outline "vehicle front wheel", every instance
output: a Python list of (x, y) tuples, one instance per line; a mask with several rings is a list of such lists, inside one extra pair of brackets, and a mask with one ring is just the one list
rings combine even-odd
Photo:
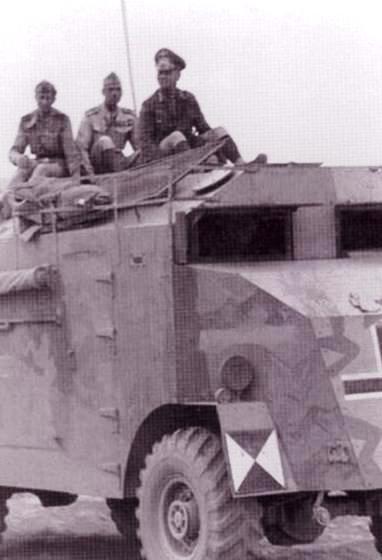
[(193, 427), (179, 430), (171, 435), (166, 435), (160, 442), (155, 444), (152, 452), (146, 459), (146, 465), (140, 475), (141, 484), (137, 493), (139, 502), (137, 517), (139, 524), (138, 533), (141, 543), (143, 556), (148, 560), (185, 560), (245, 560), (249, 552), (256, 548), (257, 541), (262, 537), (260, 505), (254, 499), (234, 500), (231, 495), (225, 462), (219, 438), (204, 428)]

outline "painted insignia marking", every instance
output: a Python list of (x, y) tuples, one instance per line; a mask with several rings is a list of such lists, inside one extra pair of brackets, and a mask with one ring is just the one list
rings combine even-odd
[(228, 434), (226, 434), (226, 439), (228, 452), (235, 492), (237, 492), (244, 480), (255, 463), (255, 459), (248, 453)]
[(227, 448), (235, 492), (250, 492), (255, 488), (260, 492), (279, 490), (285, 487), (285, 480), (277, 436), (275, 429), (257, 432), (244, 432), (232, 434), (225, 433)]
[(372, 325), (370, 328), (370, 334), (372, 338), (376, 363), (376, 371), (344, 374), (341, 375), (344, 391), (344, 400), (356, 400), (382, 398), (382, 361), (381, 357), (382, 335), (381, 325)]
[(260, 452), (256, 459), (256, 463), (259, 465), (275, 479), (281, 486), (285, 487), (285, 480), (281, 460), (276, 431), (274, 430), (270, 435)]

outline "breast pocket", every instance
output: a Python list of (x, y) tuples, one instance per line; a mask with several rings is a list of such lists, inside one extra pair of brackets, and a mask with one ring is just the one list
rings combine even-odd
[(40, 135), (40, 145), (50, 152), (54, 152), (58, 150), (60, 143), (59, 141), (60, 135), (59, 131), (47, 131)]
[(132, 133), (134, 125), (134, 119), (127, 119), (125, 120), (117, 121), (114, 126), (112, 134), (114, 142), (117, 148), (123, 149), (130, 134)]

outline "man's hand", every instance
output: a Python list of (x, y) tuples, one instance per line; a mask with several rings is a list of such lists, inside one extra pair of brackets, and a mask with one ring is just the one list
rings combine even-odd
[(33, 165), (33, 163), (31, 159), (27, 156), (25, 155), (23, 155), (18, 159), (17, 164), (18, 168), (23, 169), (30, 169)]

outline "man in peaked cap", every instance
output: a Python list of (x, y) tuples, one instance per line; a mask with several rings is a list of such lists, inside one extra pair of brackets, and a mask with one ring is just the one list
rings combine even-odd
[(81, 153), (84, 172), (91, 177), (96, 174), (121, 171), (131, 166), (137, 157), (136, 153), (126, 157), (122, 152), (128, 141), (134, 151), (136, 146), (135, 137), (135, 130), (136, 118), (134, 112), (129, 109), (123, 108), (118, 105), (122, 95), (121, 83), (117, 75), (113, 72), (104, 79), (102, 92), (104, 97), (104, 102), (100, 105), (87, 111), (80, 125), (76, 141)]
[(223, 161), (227, 159), (236, 164), (245, 164), (234, 141), (221, 126), (212, 130), (205, 119), (197, 101), (193, 94), (176, 88), (182, 70), (186, 67), (185, 60), (169, 49), (163, 47), (155, 55), (154, 60), (156, 65), (159, 88), (154, 94), (143, 103), (139, 119), (139, 145), (142, 161), (148, 161), (202, 145), (211, 140), (225, 139), (225, 143), (219, 154)]
[[(13, 187), (28, 181), (35, 181), (42, 177), (63, 177), (69, 175), (79, 178), (80, 168), (80, 156), (74, 142), (70, 120), (68, 116), (52, 107), (56, 97), (56, 90), (53, 84), (44, 80), (35, 87), (35, 96), (37, 104), (37, 109), (21, 118), (16, 138), (9, 154), (10, 161), (19, 168), (8, 186)], [(24, 153), (28, 145), (34, 157), (30, 157)]]

